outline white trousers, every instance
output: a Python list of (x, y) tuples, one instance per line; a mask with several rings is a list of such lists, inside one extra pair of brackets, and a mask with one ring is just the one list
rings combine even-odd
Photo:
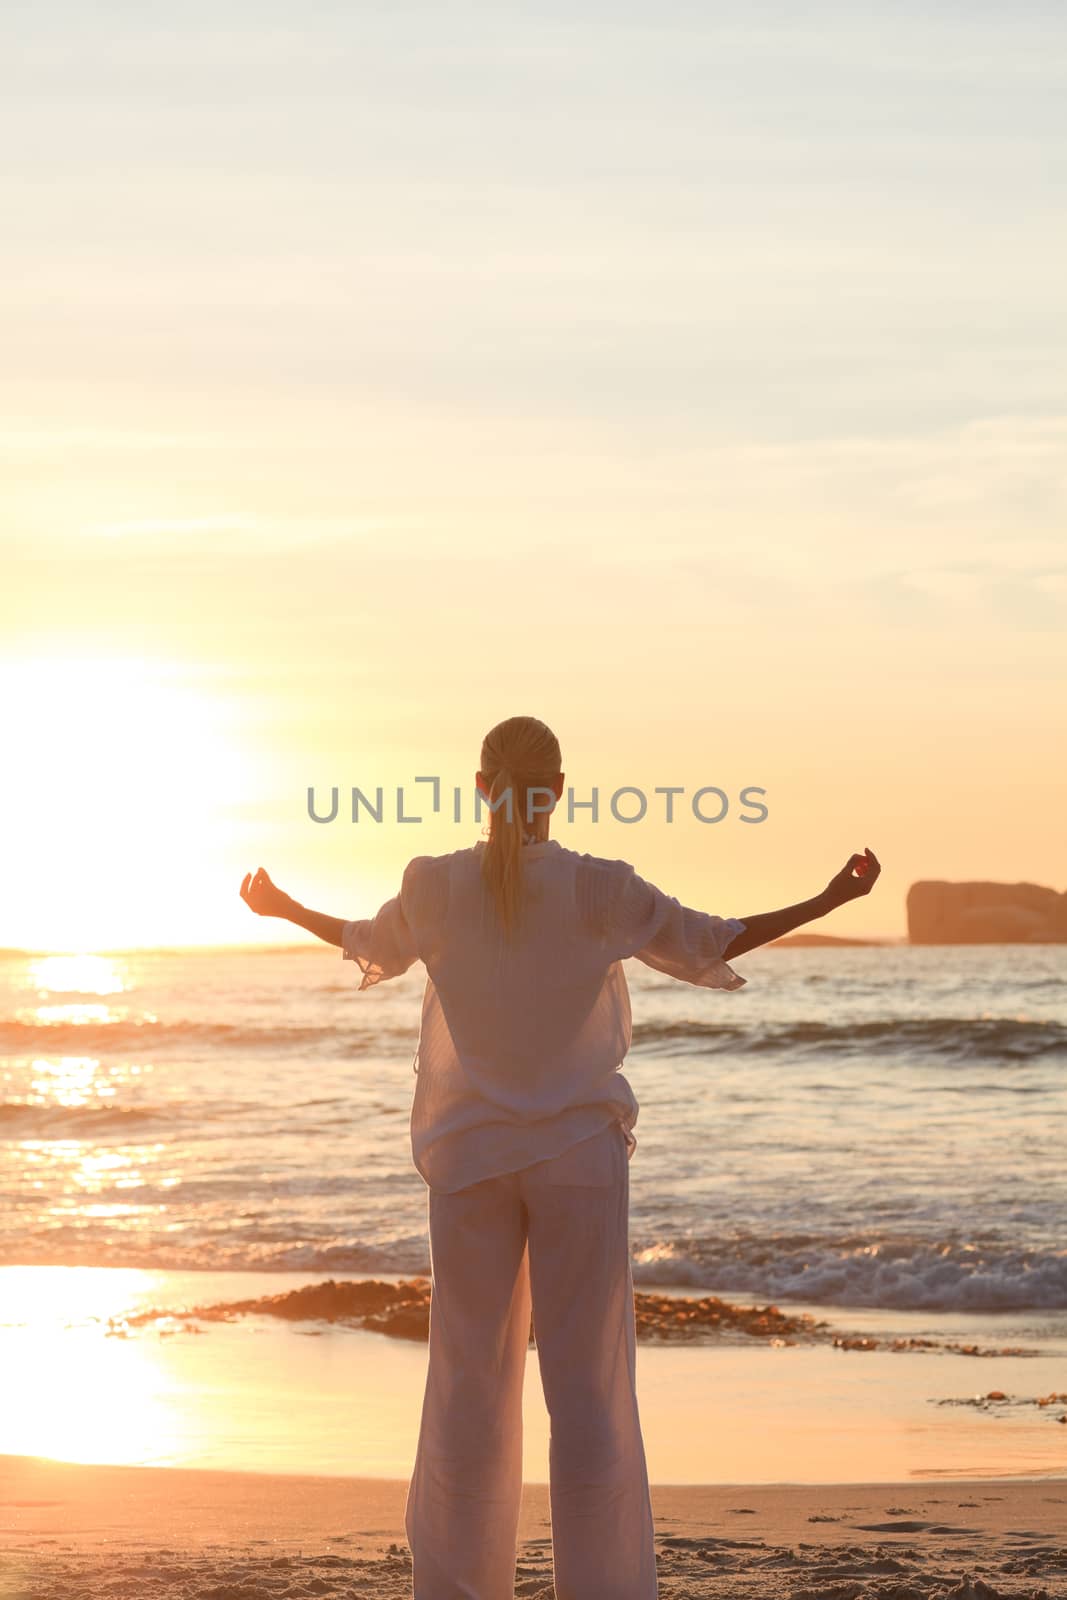
[(522, 1391), (532, 1313), (542, 1384), (550, 1421), (549, 1479), (556, 1600), (657, 1600), (653, 1518), (636, 1391), (636, 1332), (629, 1244), (629, 1155), (623, 1128), (615, 1122), (558, 1157), (453, 1193), (427, 1191), (432, 1283), (427, 1377), (416, 1458), (405, 1507), (405, 1526), (413, 1560), (413, 1600), (513, 1600), (522, 1476)]

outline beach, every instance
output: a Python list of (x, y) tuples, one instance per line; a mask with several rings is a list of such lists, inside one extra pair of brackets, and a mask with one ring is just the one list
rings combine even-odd
[[(57, 1600), (169, 1596), (176, 1600), (258, 1600), (276, 1596), (367, 1597), (402, 1600), (411, 1593), (411, 1564), (403, 1530), (403, 1481), (75, 1465), (6, 1456), (0, 1463), (4, 1600)], [(659, 1591), (666, 1600), (720, 1596), (772, 1600), (922, 1600), (951, 1596), (964, 1600), (1036, 1600), (1067, 1595), (1067, 1483), (947, 1480), (936, 1484), (693, 1486), (653, 1485)], [(549, 1500), (544, 1485), (525, 1486), (514, 1594), (528, 1600), (552, 1600)]]
[[(1060, 1142), (1067, 1038), (1061, 953), (1047, 948), (1007, 965), (1003, 951), (862, 948), (758, 951), (745, 962), (750, 986), (730, 1002), (634, 972), (638, 1020), (627, 1070), (643, 1104), (630, 1176), (639, 1399), (653, 1497), (662, 1595), (831, 1600), (1067, 1595), (1067, 1266)], [(8, 1376), (1, 1416), (3, 1594), (22, 1600), (408, 1595), (411, 1575), (402, 1517), (425, 1379), (429, 1292), (425, 1186), (410, 1164), (406, 1124), (420, 992), (417, 974), (359, 998), (331, 955), (306, 950), (59, 957), (9, 954), (0, 964), (4, 1156), (0, 1213), (0, 1362)], [(524, 1501), (516, 1595), (551, 1597), (547, 1419), (532, 1342), (524, 1385)]]
[[(0, 1269), (0, 1357), (11, 1374), (0, 1433), (22, 1448), (0, 1458), (0, 1594), (7, 1600), (266, 1600), (270, 1597), (408, 1597), (412, 1573), (402, 1516), (425, 1373), (426, 1343), (412, 1323), (426, 1284), (416, 1279), (345, 1281), (280, 1274), (160, 1273), (39, 1267)], [(1051, 1600), (1067, 1593), (1067, 1393), (1050, 1388), (1064, 1376), (1062, 1328), (1044, 1347), (981, 1343), (965, 1318), (944, 1319), (939, 1342), (920, 1334), (925, 1318), (899, 1316), (895, 1338), (873, 1332), (885, 1315), (853, 1312), (846, 1337), (813, 1308), (746, 1307), (674, 1290), (637, 1291), (639, 1389), (652, 1485), (661, 1595), (789, 1600)], [(524, 1488), (515, 1595), (553, 1600), (547, 1475), (548, 1427), (531, 1345), (524, 1398)], [(381, 1308), (391, 1302), (406, 1309), (393, 1326)]]

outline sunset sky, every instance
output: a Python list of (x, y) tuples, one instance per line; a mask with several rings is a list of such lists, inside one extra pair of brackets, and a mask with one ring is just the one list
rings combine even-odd
[(5, 233), (0, 383), (2, 735), (0, 944), (62, 950), (292, 937), (292, 930), (255, 922), (236, 895), (242, 873), (262, 863), (296, 897), (339, 916), (366, 916), (395, 889), (407, 858), (474, 842), (476, 824), (311, 823), (306, 788), (395, 786), (423, 773), (469, 785), (483, 732), (502, 716), (529, 711), (554, 725), (579, 799), (623, 785), (766, 789), (766, 823), (613, 823), (560, 825), (565, 843), (629, 860), (681, 899), (730, 916), (805, 898), (865, 844), (886, 863), (878, 893), (817, 925), (822, 933), (902, 935), (906, 887), (919, 876), (1064, 882), (1067, 447), (1062, 166), (1067, 15), (1060, 6), (668, 4), (245, 5), (224, 1), (171, 8), (47, 4), (23, 11), (3, 54)]

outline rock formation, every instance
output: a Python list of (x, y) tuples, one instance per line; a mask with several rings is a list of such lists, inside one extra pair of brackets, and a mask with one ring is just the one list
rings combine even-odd
[(910, 886), (906, 901), (910, 944), (1049, 943), (1067, 942), (1067, 894), (1034, 884), (1016, 883), (921, 881)]

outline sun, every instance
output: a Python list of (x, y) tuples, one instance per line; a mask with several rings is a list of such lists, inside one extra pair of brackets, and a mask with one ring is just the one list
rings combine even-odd
[(221, 849), (255, 780), (255, 760), (242, 739), (240, 711), (202, 674), (175, 663), (141, 658), (45, 658), (0, 663), (0, 722), (6, 779), (0, 798), (0, 831), (7, 857), (0, 942), (50, 950), (99, 950), (124, 944), (161, 943), (203, 939)]

